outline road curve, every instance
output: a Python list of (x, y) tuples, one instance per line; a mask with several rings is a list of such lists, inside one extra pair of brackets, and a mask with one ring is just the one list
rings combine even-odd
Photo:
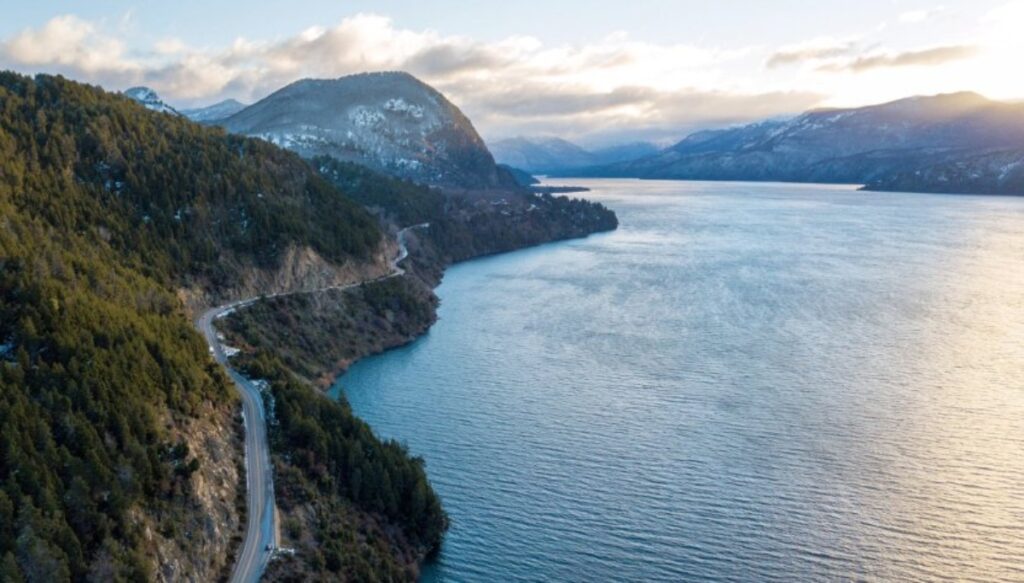
[[(206, 339), (214, 359), (224, 367), (240, 393), (245, 431), (245, 463), (247, 478), (247, 498), (248, 518), (245, 538), (231, 578), (232, 583), (252, 583), (259, 580), (277, 546), (276, 509), (273, 486), (273, 469), (271, 465), (265, 413), (259, 387), (229, 366), (228, 359), (218, 338), (214, 323), (217, 319), (266, 297), (273, 297), (286, 294), (273, 294), (239, 300), (208, 309), (197, 319), (196, 326)], [(362, 282), (292, 293), (308, 293), (333, 289), (345, 289), (402, 275), (406, 272), (398, 264), (409, 256), (405, 237), (410, 230), (429, 227), (429, 222), (401, 229), (397, 234), (399, 252), (390, 263), (390, 274)]]

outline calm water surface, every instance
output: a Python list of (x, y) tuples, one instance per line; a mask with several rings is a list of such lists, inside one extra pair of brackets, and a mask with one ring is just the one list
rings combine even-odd
[(454, 522), (441, 556), (425, 577), (429, 581), (943, 580), (1024, 581), (1024, 199), (859, 193), (843, 187), (769, 184), (587, 181), (593, 198), (618, 211), (619, 231), (462, 264), (450, 269), (441, 288), (441, 320), (426, 337), (408, 347), (363, 361), (340, 380), (352, 405), (382, 436), (398, 438), (427, 460), (428, 472)]

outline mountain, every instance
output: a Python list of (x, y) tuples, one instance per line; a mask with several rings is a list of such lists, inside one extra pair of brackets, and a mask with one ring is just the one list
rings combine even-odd
[(656, 153), (662, 149), (649, 142), (632, 142), (591, 150), (591, 153), (598, 164), (611, 164), (636, 160)]
[(596, 150), (588, 150), (568, 141), (558, 138), (530, 138), (518, 137), (498, 141), (491, 145), (491, 150), (498, 162), (530, 172), (541, 174), (563, 172), (580, 168), (630, 161), (656, 153), (659, 149), (652, 144), (643, 142), (630, 143)]
[(186, 117), (193, 121), (200, 123), (215, 124), (244, 109), (246, 105), (234, 99), (227, 99), (220, 102), (205, 107), (182, 110), (181, 113)]
[[(56, 77), (0, 74), (0, 397), (0, 581), (211, 581), (228, 577), (244, 524), (245, 486), (237, 397), (191, 322), (190, 303), (280, 291), (388, 272), (391, 251), (374, 217), (295, 155), (267, 143), (200, 126), (181, 117), (154, 113), (121, 96)], [(421, 465), (397, 443), (382, 441), (346, 407), (297, 382), (277, 381), (268, 411), (281, 422), (270, 430), (275, 444), (300, 443), (295, 456), (275, 450), (275, 472), (305, 486), (290, 495), (306, 504), (328, 499), (316, 519), (330, 526), (330, 543), (302, 555), (304, 562), (359, 567), (362, 580), (412, 580), (409, 564), (424, 549), (436, 548), (446, 521)], [(340, 462), (346, 471), (326, 471)]]
[(159, 112), (180, 115), (178, 111), (163, 101), (155, 91), (147, 87), (140, 86), (127, 89), (122, 93), (128, 97), (142, 104), (148, 109)]
[[(1019, 192), (1006, 178), (1014, 176), (1010, 151), (1024, 149), (1024, 105), (995, 102), (974, 93), (959, 93), (924, 97), (915, 97), (863, 108), (814, 110), (785, 121), (768, 121), (732, 128), (698, 132), (660, 153), (631, 162), (586, 169), (580, 175), (709, 180), (763, 180), (813, 182), (858, 183), (881, 189), (903, 188), (920, 191), (949, 192), (953, 188), (965, 188), (967, 192)], [(977, 171), (979, 177), (956, 180), (950, 173), (958, 168), (967, 175)]]
[[(880, 105), (853, 109), (814, 110), (785, 122), (771, 121), (715, 132), (702, 132), (689, 137), (666, 151), (666, 155), (686, 156), (718, 152), (749, 153), (754, 156), (772, 155), (780, 162), (791, 162), (776, 171), (791, 171), (793, 165), (845, 158), (879, 150), (914, 152), (930, 149), (978, 148), (1010, 146), (1024, 143), (1024, 107), (994, 102), (972, 93), (959, 93), (930, 97), (914, 97)], [(733, 163), (743, 163), (738, 154)]]
[(591, 166), (595, 165), (596, 161), (591, 153), (577, 145), (559, 138), (542, 138), (532, 139), (518, 137), (498, 141), (491, 145), (491, 149), (497, 161), (533, 173), (547, 173), (552, 171)]
[(150, 110), (184, 116), (193, 121), (200, 123), (214, 124), (244, 109), (246, 105), (233, 99), (228, 99), (206, 107), (189, 109), (179, 111), (163, 101), (155, 91), (148, 87), (140, 86), (128, 89), (123, 92), (124, 95), (140, 103)]
[(302, 80), (291, 84), (224, 120), (221, 125), (232, 132), (261, 138), (310, 158), (320, 155), (328, 155), (339, 160), (361, 163), (393, 175), (430, 185), (463, 189), (499, 189), (517, 187), (512, 177), (498, 168), (486, 146), (465, 115), (439, 92), (406, 73), (391, 72), (353, 75), (332, 80)]

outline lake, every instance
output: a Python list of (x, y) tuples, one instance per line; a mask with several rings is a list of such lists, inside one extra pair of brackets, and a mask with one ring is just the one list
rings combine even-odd
[(1024, 581), (1024, 198), (867, 193), (840, 186), (777, 184), (586, 180), (584, 197), (603, 202), (620, 216), (619, 231), (459, 264), (449, 270), (440, 288), (440, 320), (425, 337), (406, 347), (357, 363), (339, 382), (356, 412), (383, 437), (400, 439), (422, 458), (453, 522), (441, 555), (425, 574), (426, 581), (735, 581), (812, 579)]

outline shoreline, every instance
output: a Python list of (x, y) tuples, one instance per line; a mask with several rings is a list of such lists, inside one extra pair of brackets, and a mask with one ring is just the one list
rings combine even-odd
[[(439, 320), (435, 313), (434, 318), (423, 330), (409, 336), (402, 342), (387, 346), (382, 350), (366, 353), (355, 358), (342, 368), (331, 373), (331, 381), (324, 386), (319, 387), (324, 394), (329, 396), (344, 375), (354, 366), (365, 359), (382, 355), (388, 352), (409, 346), (428, 334), (433, 327)], [(597, 235), (607, 234), (612, 231), (600, 231), (577, 237), (562, 238), (515, 249), (484, 254), (453, 262), (444, 267), (440, 279), (429, 287), (434, 293), (442, 283), (445, 276), (450, 268), (464, 265), (512, 253), (538, 250), (547, 246), (565, 243), (578, 240), (584, 240)], [(299, 292), (311, 294), (328, 292), (331, 290), (317, 290), (309, 292)]]
[[(510, 252), (532, 249), (616, 230), (619, 224), (613, 212), (595, 202), (560, 198), (556, 204), (545, 198), (553, 213), (530, 231), (529, 213), (522, 214), (529, 227), (516, 237), (491, 237), (492, 223), (474, 227), (469, 241), (457, 239), (452, 247), (451, 224), (420, 224), (398, 230), (398, 248), (388, 275), (350, 284), (247, 299), (218, 308), (227, 315), (212, 333), (211, 345), (232, 346), (229, 372), (244, 371), (245, 378), (266, 379), (273, 388), (267, 410), (274, 411), (281, 387), (304, 385), (316, 396), (347, 409), (339, 381), (358, 361), (409, 345), (427, 334), (438, 320), (437, 309), (440, 301), (435, 293), (451, 266)], [(305, 502), (293, 498), (297, 487), (302, 489), (303, 472), (276, 474), (280, 444), (268, 448), (267, 484), (283, 480), (280, 497), (274, 502), (285, 522), (285, 539), (266, 546), (267, 559), (277, 556), (277, 544), (295, 548), (299, 553), (308, 552), (310, 540), (286, 523), (304, 524), (315, 533), (308, 504), (327, 512), (351, 495), (342, 489), (326, 491)], [(391, 531), (398, 536), (391, 539), (393, 558), (416, 572), (442, 547), (443, 533), (433, 542), (424, 538), (406, 547), (404, 531)], [(408, 241), (405, 236), (415, 228), (433, 227), (425, 237)], [(273, 574), (289, 562), (267, 560), (264, 572)], [(366, 424), (353, 413), (328, 407), (324, 410), (351, 417), (358, 424)], [(358, 520), (371, 521), (371, 528), (381, 527), (380, 517), (365, 514)], [(285, 456), (285, 467), (295, 469)], [(437, 512), (444, 513), (438, 501)]]
[[(380, 281), (411, 275), (417, 283), (430, 291), (436, 297), (435, 291), (443, 282), (445, 276), (450, 268), (510, 253), (539, 249), (549, 246), (609, 233), (613, 230), (591, 232), (581, 236), (568, 236), (512, 249), (489, 252), (450, 262), (441, 267), (439, 276), (435, 279), (406, 270), (383, 277), (376, 280), (314, 290), (309, 290), (278, 294), (243, 301), (236, 308), (248, 308), (263, 300), (271, 300), (282, 297), (312, 297), (335, 293), (343, 296), (355, 292), (363, 286)], [(307, 379), (321, 394), (328, 395), (343, 376), (355, 365), (365, 359), (407, 346), (429, 333), (438, 320), (435, 309), (429, 322), (423, 327), (411, 333), (403, 335), (398, 341), (387, 343), (377, 350), (371, 350), (337, 362), (317, 377)], [(408, 254), (399, 259), (396, 263), (410, 259)], [(420, 224), (409, 228), (421, 227)], [(227, 317), (233, 314), (223, 314)]]
[(280, 541), (280, 519), (274, 491), (274, 470), (268, 438), (266, 409), (257, 379), (250, 379), (233, 367), (215, 322), (264, 300), (301, 294), (314, 294), (335, 290), (343, 292), (366, 285), (405, 275), (407, 271), (398, 265), (409, 256), (405, 237), (410, 230), (430, 227), (428, 222), (399, 229), (396, 238), (399, 249), (398, 255), (390, 261), (391, 272), (381, 277), (317, 290), (277, 293), (236, 300), (204, 310), (194, 323), (208, 343), (211, 356), (225, 371), (237, 389), (241, 400), (244, 431), (244, 465), (246, 472), (247, 521), (243, 542), (231, 575), (231, 581), (246, 581), (260, 578), (279, 549)]

